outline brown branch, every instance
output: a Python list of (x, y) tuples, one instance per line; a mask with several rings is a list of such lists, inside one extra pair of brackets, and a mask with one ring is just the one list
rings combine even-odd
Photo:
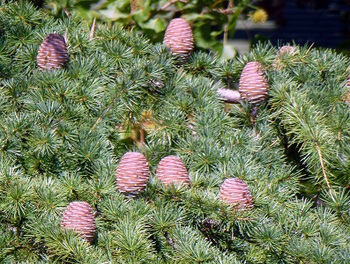
[(234, 12), (233, 8), (234, 6), (234, 1), (229, 1), (228, 5), (225, 9), (219, 8), (220, 9), (214, 8), (212, 9), (213, 11), (224, 14), (233, 14)]
[(143, 146), (145, 143), (145, 133), (146, 133), (144, 129), (142, 128), (140, 128), (139, 133), (140, 133), (140, 137), (139, 141)]
[(169, 244), (173, 247), (174, 250), (178, 249), (177, 248), (174, 241), (173, 240), (169, 235), (167, 231), (166, 233), (165, 231), (164, 236), (167, 240)]
[(111, 104), (107, 107), (105, 111), (102, 112), (100, 116), (99, 116), (94, 124), (90, 130), (90, 134), (93, 131), (102, 120), (102, 119), (110, 110), (115, 103), (118, 97), (115, 97)]
[(72, 15), (70, 13), (69, 10), (64, 7), (63, 6), (63, 10), (66, 16), (69, 17)]
[(89, 39), (92, 40), (93, 40), (96, 28), (97, 28), (96, 19), (96, 17), (94, 17), (90, 32)]
[(187, 0), (170, 0), (170, 1), (163, 5), (163, 6), (159, 9), (163, 11), (170, 7), (172, 5), (177, 2), (187, 3), (189, 1)]
[(68, 43), (68, 28), (66, 28), (64, 36), (65, 42)]
[(248, 217), (247, 217), (237, 217), (236, 220), (241, 221), (251, 221), (255, 219)]
[(316, 145), (316, 147), (319, 158), (322, 170), (322, 173), (325, 181), (327, 185), (328, 191), (329, 189), (330, 194), (332, 193), (332, 189), (329, 181), (327, 175), (323, 159), (322, 152), (319, 146), (320, 145)]

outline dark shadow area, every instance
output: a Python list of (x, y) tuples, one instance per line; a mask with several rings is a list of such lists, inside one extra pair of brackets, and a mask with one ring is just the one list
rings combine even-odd
[(282, 43), (293, 43), (301, 45), (307, 44), (313, 44), (317, 47), (332, 48), (338, 49), (346, 53), (350, 53), (350, 0), (264, 0), (258, 2), (258, 5), (266, 10), (269, 15), (269, 21), (274, 23), (274, 27), (265, 27), (263, 26), (237, 29), (234, 39), (247, 39), (253, 43), (259, 40), (269, 40), (275, 45)]

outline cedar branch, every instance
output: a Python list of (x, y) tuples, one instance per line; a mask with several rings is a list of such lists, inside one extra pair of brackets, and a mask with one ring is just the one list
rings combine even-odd
[(330, 193), (331, 193), (332, 189), (329, 181), (327, 175), (324, 163), (321, 149), (319, 145), (316, 145), (316, 147), (319, 158), (322, 170), (322, 173), (325, 181), (327, 185), (327, 187)]

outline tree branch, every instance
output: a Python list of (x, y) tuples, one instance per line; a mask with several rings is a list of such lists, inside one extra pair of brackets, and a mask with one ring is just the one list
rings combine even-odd
[(90, 32), (89, 39), (92, 40), (93, 40), (96, 28), (97, 28), (96, 19), (96, 17), (94, 17)]
[(322, 173), (325, 181), (327, 185), (327, 187), (330, 193), (331, 193), (332, 189), (329, 181), (327, 175), (323, 159), (322, 152), (319, 145), (317, 144), (316, 143), (316, 147), (320, 162), (322, 170)]

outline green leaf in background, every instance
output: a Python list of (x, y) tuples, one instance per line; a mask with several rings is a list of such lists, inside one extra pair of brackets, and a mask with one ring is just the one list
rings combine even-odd
[(208, 20), (206, 21), (211, 21), (215, 18), (212, 14), (206, 13), (198, 13), (192, 12), (194, 13), (189, 13), (185, 15), (185, 19), (190, 22), (195, 23), (198, 21), (203, 21)]
[(166, 29), (167, 25), (161, 18), (154, 18), (156, 19), (151, 19), (145, 23), (140, 23), (141, 28), (149, 29), (153, 30), (157, 33), (163, 32)]
[(195, 41), (195, 45), (200, 48), (207, 49), (212, 49), (219, 53), (223, 52), (222, 51), (223, 44), (219, 42), (214, 38), (211, 35), (211, 26), (207, 24), (203, 23), (195, 28), (193, 32)]
[(133, 19), (138, 23), (147, 23), (151, 16), (151, 10), (148, 8), (142, 8), (144, 9), (136, 10), (132, 15)]
[(233, 37), (235, 30), (237, 20), (241, 18), (241, 14), (248, 8), (252, 8), (249, 0), (235, 1), (210, 0), (206, 1), (187, 1), (181, 0), (175, 1), (153, 0), (148, 0), (144, 1), (140, 0), (79, 0), (71, 2), (63, 0), (57, 1), (46, 0), (47, 5), (44, 6), (57, 16), (64, 14), (66, 11), (75, 12), (78, 16), (91, 23), (94, 17), (102, 22), (115, 23), (142, 33), (148, 37), (152, 42), (160, 42), (164, 36), (164, 32), (171, 19), (178, 17), (182, 17), (189, 21), (194, 33), (196, 47), (201, 49), (215, 51), (222, 55), (223, 43), (227, 37)]

